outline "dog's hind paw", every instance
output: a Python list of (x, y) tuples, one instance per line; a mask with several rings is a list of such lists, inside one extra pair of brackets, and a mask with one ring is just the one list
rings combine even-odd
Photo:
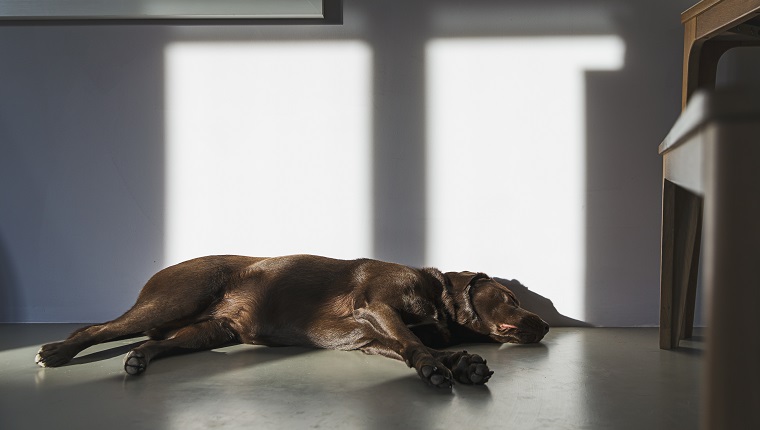
[(145, 371), (149, 362), (141, 351), (132, 350), (125, 356), (124, 361), (124, 368), (125, 372), (131, 375), (137, 375)]
[(464, 353), (459, 359), (452, 369), (452, 371), (457, 381), (467, 384), (485, 384), (494, 372), (489, 370), (486, 360), (476, 354), (468, 354)]
[(76, 352), (72, 353), (71, 349), (66, 347), (64, 342), (56, 342), (48, 344), (42, 346), (35, 357), (35, 363), (42, 367), (56, 367), (61, 366), (71, 361)]

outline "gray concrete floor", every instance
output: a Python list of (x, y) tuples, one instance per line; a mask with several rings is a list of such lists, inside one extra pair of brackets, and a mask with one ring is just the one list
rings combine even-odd
[(698, 383), (703, 344), (699, 336), (674, 351), (659, 351), (657, 328), (554, 328), (539, 345), (465, 345), (467, 350), (484, 356), (495, 374), (486, 386), (476, 387), (457, 385), (448, 393), (427, 387), (404, 363), (361, 353), (242, 345), (156, 360), (142, 376), (132, 377), (123, 374), (121, 360), (136, 339), (95, 346), (81, 353), (70, 366), (47, 369), (37, 367), (33, 361), (40, 344), (63, 338), (78, 325), (54, 324), (0, 324), (0, 429), (175, 429), (210, 428), (301, 429), (311, 428), (386, 429), (390, 428), (631, 429), (688, 429), (698, 427)]

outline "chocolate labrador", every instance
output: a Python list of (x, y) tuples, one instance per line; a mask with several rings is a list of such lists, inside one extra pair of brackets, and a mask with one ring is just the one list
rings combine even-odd
[(421, 378), (436, 387), (450, 387), (456, 381), (467, 384), (485, 384), (492, 375), (484, 359), (474, 354), (433, 349), (463, 342), (535, 343), (540, 341), (549, 330), (548, 325), (536, 315), (521, 308), (517, 299), (508, 288), (482, 273), (464, 272), (443, 273), (433, 268), (419, 269), (370, 259), (340, 260), (308, 255), (296, 255), (274, 258), (259, 258), (239, 256), (208, 256), (187, 261), (159, 271), (143, 287), (134, 306), (120, 317), (110, 322), (88, 326), (74, 332), (64, 341), (43, 345), (35, 360), (42, 367), (62, 366), (87, 347), (114, 339), (147, 335), (149, 339), (129, 352), (124, 359), (124, 370), (132, 376), (144, 372), (152, 359), (166, 353), (210, 349), (236, 343), (282, 346), (286, 345), (362, 351), (401, 360), (415, 369)]

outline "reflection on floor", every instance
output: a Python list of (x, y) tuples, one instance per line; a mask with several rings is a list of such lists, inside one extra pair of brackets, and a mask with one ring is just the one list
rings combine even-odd
[(54, 428), (58, 429), (215, 428), (297, 429), (306, 428), (387, 428), (652, 429), (696, 428), (698, 417), (698, 379), (704, 344), (700, 337), (686, 342), (676, 351), (659, 351), (657, 328), (553, 328), (540, 345), (466, 345), (466, 350), (483, 355), (495, 373), (486, 387), (456, 385), (452, 391), (437, 391), (427, 386), (401, 362), (361, 353), (242, 345), (154, 361), (144, 375), (132, 378), (123, 374), (121, 360), (135, 340), (119, 341), (87, 349), (71, 365), (52, 369), (38, 368), (33, 361), (40, 344), (63, 338), (77, 326), (56, 324), (0, 324), (0, 426), (4, 429)]

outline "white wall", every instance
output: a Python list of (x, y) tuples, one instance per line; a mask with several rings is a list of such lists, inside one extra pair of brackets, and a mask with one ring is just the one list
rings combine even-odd
[[(436, 265), (443, 269), (488, 271), (492, 276), (521, 279), (532, 292), (554, 301), (561, 314), (592, 324), (614, 326), (657, 325), (659, 295), (659, 229), (661, 162), (656, 149), (680, 111), (681, 26), (679, 16), (694, 0), (598, 1), (400, 1), (344, 0), (343, 25), (177, 26), (0, 26), (0, 321), (96, 321), (110, 319), (129, 308), (146, 278), (166, 265), (200, 253), (242, 253), (256, 255), (309, 252), (345, 257), (367, 256), (415, 265)], [(452, 70), (476, 62), (446, 47), (463, 45), (500, 58), (498, 74), (490, 62), (472, 70)], [(580, 40), (615, 40), (618, 47), (606, 54), (593, 44), (574, 54)]]

